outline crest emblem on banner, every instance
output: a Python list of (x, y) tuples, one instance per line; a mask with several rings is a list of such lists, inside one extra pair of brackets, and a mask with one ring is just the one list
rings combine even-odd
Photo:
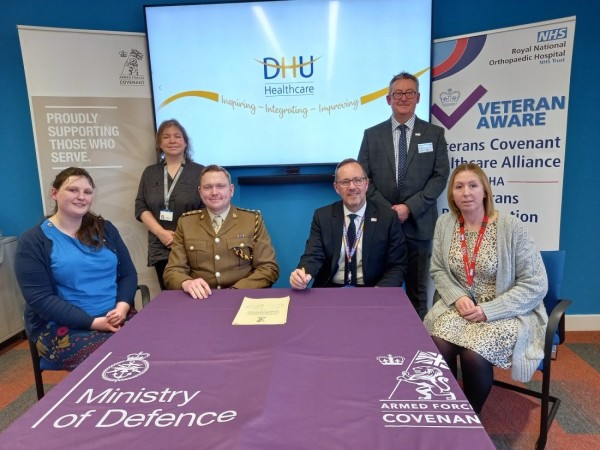
[(149, 368), (149, 362), (145, 360), (151, 355), (149, 353), (141, 352), (127, 355), (127, 360), (117, 362), (106, 368), (102, 373), (102, 378), (107, 381), (116, 382), (120, 382), (129, 380), (138, 377), (146, 372)]
[(458, 398), (449, 384), (451, 380), (450, 370), (442, 355), (436, 352), (417, 350), (406, 367), (387, 366), (394, 369), (396, 383), (388, 397), (379, 401), (382, 420), (385, 427), (409, 427), (450, 428), (455, 426), (481, 428), (481, 422), (466, 399)]
[(140, 51), (134, 48), (129, 51), (122, 50), (118, 53), (121, 58), (125, 58), (125, 61), (122, 67), (120, 75), (120, 85), (145, 85), (145, 78), (143, 74), (140, 74), (140, 66), (139, 62), (143, 60), (144, 54)]
[[(409, 383), (415, 386), (418, 400), (455, 400), (456, 397), (448, 384), (449, 379), (445, 376), (444, 372), (450, 369), (440, 354), (433, 352), (422, 351), (418, 350), (408, 367), (396, 378), (397, 382), (393, 390), (388, 399), (395, 399), (395, 395), (399, 387), (403, 383)], [(403, 400), (408, 400), (403, 393)]]

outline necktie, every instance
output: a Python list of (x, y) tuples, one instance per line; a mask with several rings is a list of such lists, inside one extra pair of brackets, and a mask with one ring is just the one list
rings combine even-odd
[(213, 227), (216, 233), (219, 231), (222, 225), (223, 221), (222, 217), (220, 215), (216, 215), (213, 219)]
[(398, 144), (398, 154), (397, 177), (397, 185), (399, 191), (402, 186), (405, 172), (406, 168), (407, 154), (407, 142), (406, 131), (407, 127), (404, 123), (399, 126), (400, 130), (400, 134)]
[[(356, 285), (357, 259), (356, 252), (354, 252), (350, 261), (349, 262), (346, 255), (345, 276), (345, 285)], [(357, 214), (349, 214), (348, 216), (350, 220), (347, 230), (347, 249), (349, 253), (353, 250), (356, 238), (356, 230), (355, 219), (357, 216)]]

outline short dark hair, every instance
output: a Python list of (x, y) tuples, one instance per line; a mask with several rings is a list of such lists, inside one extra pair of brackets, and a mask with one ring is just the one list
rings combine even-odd
[(336, 166), (335, 173), (335, 181), (337, 181), (337, 177), (339, 169), (344, 166), (349, 164), (354, 163), (358, 164), (361, 168), (364, 176), (367, 177), (366, 171), (362, 165), (362, 164), (357, 161), (356, 159), (352, 158), (347, 158), (343, 160)]

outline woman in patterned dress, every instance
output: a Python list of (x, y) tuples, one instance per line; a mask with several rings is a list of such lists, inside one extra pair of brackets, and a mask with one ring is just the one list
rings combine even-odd
[(423, 321), (456, 378), (459, 358), (463, 383), (463, 389), (475, 412), (479, 414), (491, 389), (493, 381), (493, 366), (511, 370), (514, 380), (529, 381), (543, 357), (544, 336), (547, 320), (543, 299), (547, 291), (547, 277), (541, 256), (526, 228), (517, 217), (494, 210), (494, 199), (488, 178), (478, 164), (469, 163), (459, 165), (451, 175), (447, 192), (450, 211), (438, 219), (434, 235), (431, 272), (439, 297)]
[(15, 272), (26, 302), (25, 321), (28, 337), (34, 342), (47, 368), (72, 370), (122, 326), (136, 312), (133, 308), (134, 297), (137, 289), (137, 274), (129, 253), (115, 226), (90, 211), (95, 187), (92, 179), (86, 169), (71, 167), (59, 173), (56, 177), (51, 190), (52, 199), (56, 202), (54, 213), (37, 225), (27, 231), (19, 238), (15, 261)]

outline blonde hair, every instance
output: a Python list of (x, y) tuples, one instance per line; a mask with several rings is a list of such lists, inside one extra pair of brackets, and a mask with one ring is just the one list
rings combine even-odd
[(459, 173), (467, 171), (473, 172), (479, 179), (483, 186), (484, 192), (484, 202), (485, 212), (488, 217), (492, 216), (495, 210), (492, 189), (487, 176), (481, 167), (474, 163), (463, 163), (456, 167), (452, 173), (449, 180), (447, 192), (447, 199), (450, 210), (458, 217), (462, 214), (460, 210), (454, 201), (453, 194), (453, 187), (455, 178)]

